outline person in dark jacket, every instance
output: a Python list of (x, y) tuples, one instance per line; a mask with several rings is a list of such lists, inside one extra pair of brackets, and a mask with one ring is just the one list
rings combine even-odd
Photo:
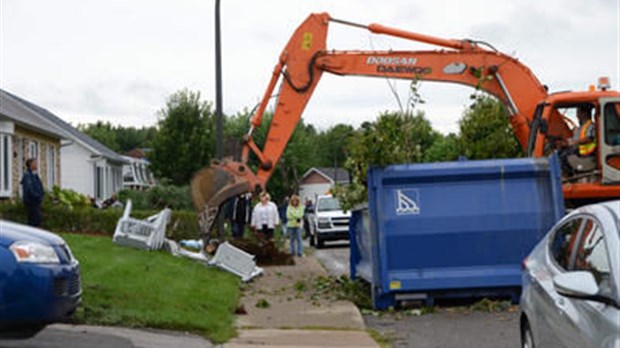
[(41, 220), (41, 205), (44, 195), (43, 185), (37, 173), (38, 165), (36, 158), (31, 158), (26, 160), (26, 171), (23, 176), (21, 181), (23, 196), (23, 202), (26, 208), (28, 221), (29, 225), (37, 227), (40, 226)]
[(232, 208), (232, 215), (231, 219), (232, 223), (232, 234), (235, 239), (243, 238), (244, 235), (245, 225), (250, 223), (251, 211), (251, 198), (250, 194), (242, 194), (235, 198)]

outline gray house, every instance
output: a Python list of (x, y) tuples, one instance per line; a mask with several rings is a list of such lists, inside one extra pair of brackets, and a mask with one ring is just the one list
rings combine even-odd
[(42, 181), (44, 188), (49, 189), (55, 185), (60, 185), (60, 156), (61, 142), (69, 138), (69, 134), (42, 115), (29, 103), (5, 91), (0, 89), (0, 199), (15, 199), (19, 197), (21, 188), (20, 181), (25, 169), (25, 163), (27, 158), (37, 158), (39, 166), (39, 175)]
[(60, 166), (60, 186), (99, 199), (105, 199), (123, 188), (122, 167), (128, 162), (123, 157), (80, 131), (49, 111), (43, 108), (9, 93), (2, 91), (7, 95), (37, 116), (43, 129), (54, 129), (63, 134), (59, 147), (60, 153), (58, 162)]
[(349, 174), (345, 169), (341, 168), (326, 167), (322, 168), (313, 167), (306, 172), (302, 177), (299, 184), (299, 194), (303, 202), (307, 198), (314, 202), (316, 197), (317, 196), (329, 193), (333, 186), (336, 184), (344, 185), (349, 184), (350, 180)]

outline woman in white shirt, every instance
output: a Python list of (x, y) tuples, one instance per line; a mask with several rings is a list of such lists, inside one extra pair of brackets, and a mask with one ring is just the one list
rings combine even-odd
[(279, 223), (279, 216), (277, 207), (274, 203), (270, 201), (270, 195), (266, 192), (262, 192), (260, 195), (260, 201), (254, 208), (252, 214), (251, 225), (254, 230), (263, 234), (266, 238), (271, 239), (273, 238), (275, 228)]

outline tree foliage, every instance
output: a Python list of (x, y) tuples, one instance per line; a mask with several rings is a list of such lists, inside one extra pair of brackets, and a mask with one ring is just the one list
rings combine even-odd
[(158, 123), (158, 131), (152, 142), (152, 151), (149, 155), (152, 170), (158, 178), (166, 178), (176, 185), (188, 185), (193, 173), (208, 164), (213, 155), (215, 140), (214, 132), (215, 118), (211, 109), (211, 104), (200, 100), (200, 93), (183, 90), (172, 95), (167, 101), (166, 108), (160, 111), (161, 117)]
[[(280, 200), (284, 197), (298, 192), (298, 185), (302, 175), (310, 168), (317, 165), (318, 157), (317, 149), (318, 145), (318, 136), (314, 127), (306, 124), (300, 120), (284, 149), (271, 178), (268, 183), (267, 189), (275, 200)], [(260, 149), (264, 149), (265, 142), (273, 117), (273, 113), (267, 113), (263, 117), (261, 126), (256, 129), (253, 134), (253, 139)], [(256, 156), (250, 156), (250, 164), (256, 168), (258, 163)]]
[(354, 134), (354, 129), (351, 125), (337, 124), (318, 134), (317, 135), (316, 152), (318, 156), (317, 161), (317, 166), (324, 167), (343, 167), (348, 156), (347, 147), (347, 142), (351, 135)]
[(78, 124), (78, 129), (104, 145), (114, 151), (122, 154), (136, 148), (146, 148), (150, 147), (151, 142), (156, 133), (155, 127), (143, 127), (139, 128), (133, 127), (114, 126), (109, 122), (97, 121), (96, 123), (88, 124)]
[(520, 157), (522, 153), (520, 146), (509, 123), (506, 109), (500, 102), (493, 98), (488, 96), (477, 96), (474, 102), (464, 114), (462, 118), (459, 122), (461, 148), (465, 156), (470, 159), (482, 159), (505, 158)]
[(386, 112), (381, 115), (376, 122), (367, 122), (347, 141), (347, 148), (349, 155), (345, 165), (352, 175), (349, 186), (336, 188), (335, 192), (346, 210), (367, 200), (366, 177), (368, 168), (373, 166), (382, 167), (392, 164), (421, 162), (425, 152), (434, 142), (439, 135), (432, 128), (429, 121), (425, 118), (423, 113), (419, 112), (415, 115), (411, 113)]
[[(369, 167), (403, 163), (451, 161), (463, 155), (470, 159), (482, 159), (516, 157), (522, 153), (508, 121), (508, 117), (502, 104), (492, 97), (477, 95), (459, 122), (459, 134), (442, 135), (433, 129), (423, 113), (413, 113), (415, 105), (423, 103), (416, 84), (412, 84), (409, 102), (405, 110), (398, 112), (384, 112), (374, 122), (366, 122), (356, 129), (350, 125), (338, 124), (322, 131), (300, 120), (287, 144), (268, 185), (268, 189), (276, 201), (297, 192), (300, 179), (305, 172), (312, 167), (344, 167), (352, 173), (352, 184), (347, 188), (340, 187), (336, 190), (344, 205), (350, 207), (367, 199), (366, 188), (366, 174)], [(210, 103), (201, 101), (199, 92), (183, 90), (175, 93), (168, 98), (157, 127), (139, 128), (114, 126), (105, 121), (77, 127), (116, 152), (124, 152), (137, 147), (151, 147), (153, 151), (149, 155), (152, 170), (159, 179), (166, 178), (173, 184), (183, 186), (189, 183), (194, 172), (208, 164), (214, 155), (215, 133), (215, 118)], [(234, 115), (224, 117), (224, 155), (240, 159), (244, 138), (249, 131), (251, 112), (246, 109)], [(253, 138), (259, 148), (264, 149), (265, 140), (273, 117), (273, 113), (265, 113), (261, 126), (254, 130)], [(250, 156), (249, 165), (256, 171), (258, 162), (255, 156)]]
[(453, 161), (458, 159), (463, 153), (460, 138), (457, 134), (451, 133), (445, 136), (443, 135), (438, 135), (433, 143), (425, 152), (423, 156), (423, 162), (434, 162)]

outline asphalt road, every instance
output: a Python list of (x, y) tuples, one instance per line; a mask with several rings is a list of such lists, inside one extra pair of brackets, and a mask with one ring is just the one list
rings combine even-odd
[[(364, 315), (364, 319), (368, 328), (374, 329), (390, 342), (393, 347), (442, 348), (515, 348), (520, 346), (518, 307), (514, 306), (504, 311), (491, 313), (470, 310), (471, 303), (460, 303), (456, 305), (452, 303), (439, 303), (434, 313), (419, 315), (410, 315), (411, 311), (403, 311), (395, 313), (382, 313), (372, 312)], [(317, 249), (314, 254), (332, 276), (349, 275), (349, 251), (348, 244), (329, 244), (325, 249)]]
[(78, 326), (61, 324), (55, 324), (47, 327), (32, 338), (15, 340), (0, 339), (0, 347), (7, 348), (130, 348), (208, 348), (215, 347), (210, 342), (198, 336), (178, 332), (158, 330), (137, 330), (122, 328), (91, 326), (82, 325)]

